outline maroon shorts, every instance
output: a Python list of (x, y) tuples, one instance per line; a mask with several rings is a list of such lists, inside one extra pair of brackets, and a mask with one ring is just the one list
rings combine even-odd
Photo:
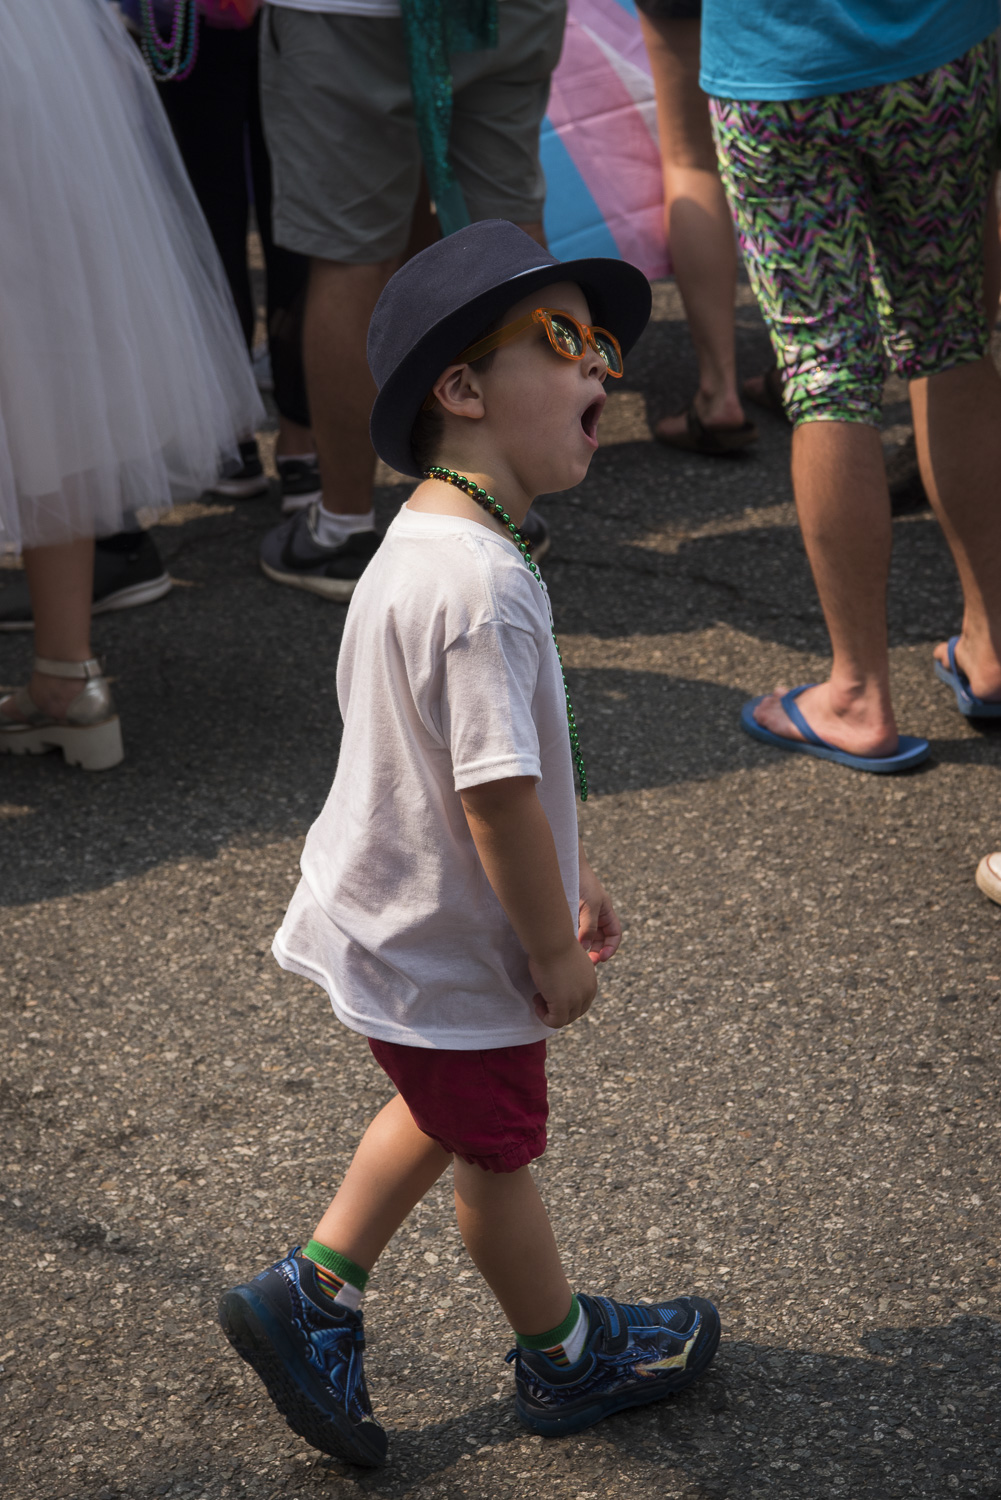
[(446, 1151), (491, 1172), (513, 1172), (545, 1153), (547, 1121), (546, 1040), (518, 1046), (468, 1051), (422, 1048), (368, 1039), (373, 1056), (398, 1089), (419, 1129), (436, 1141)]

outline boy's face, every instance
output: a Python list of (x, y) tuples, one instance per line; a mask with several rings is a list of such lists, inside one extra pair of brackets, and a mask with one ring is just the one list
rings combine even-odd
[[(597, 428), (605, 398), (603, 387), (608, 370), (602, 358), (588, 345), (581, 360), (570, 360), (555, 353), (542, 327), (533, 328), (497, 350), (488, 368), (478, 376), (485, 404), (485, 423), (493, 446), (499, 447), (529, 494), (555, 492), (573, 487), (585, 477), (591, 459), (598, 446)], [(500, 321), (503, 327), (539, 307), (568, 313), (585, 325), (591, 323), (590, 309), (581, 289), (573, 283), (555, 283), (514, 304)]]

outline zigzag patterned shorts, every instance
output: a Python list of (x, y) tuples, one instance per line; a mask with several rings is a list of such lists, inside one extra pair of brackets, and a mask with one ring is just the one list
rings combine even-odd
[(996, 43), (991, 36), (952, 63), (904, 81), (799, 101), (709, 100), (720, 171), (738, 230), (748, 273), (778, 359), (786, 408), (791, 421), (837, 420), (879, 424), (883, 381), (889, 368), (907, 380), (928, 376), (983, 356), (989, 340), (983, 304), (983, 232), (997, 123)]

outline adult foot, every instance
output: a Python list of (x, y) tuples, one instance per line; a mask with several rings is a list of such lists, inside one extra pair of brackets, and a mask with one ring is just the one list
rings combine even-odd
[[(735, 392), (724, 396), (708, 398), (701, 391), (696, 393), (691, 407), (702, 426), (708, 432), (732, 432), (743, 428), (747, 420), (739, 399)], [(689, 434), (688, 410), (664, 417), (655, 425), (654, 434), (660, 440), (670, 444), (685, 440)]]
[(336, 602), (348, 602), (365, 568), (375, 554), (381, 540), (381, 534), (367, 530), (350, 534), (340, 545), (328, 547), (319, 542), (316, 532), (320, 502), (315, 500), (307, 510), (298, 512), (265, 535), (260, 547), (260, 565), (264, 573), (275, 582), (313, 592)]
[[(54, 720), (63, 720), (70, 707), (81, 694), (81, 680), (68, 679), (34, 671), (27, 688), (34, 709), (39, 713)], [(11, 694), (0, 699), (0, 716), (15, 724), (23, 724), (30, 721), (31, 713), (18, 703), (16, 694)]]
[(66, 672), (39, 672), (37, 659), (29, 690), (20, 689), (0, 699), (0, 754), (35, 755), (61, 748), (65, 762), (95, 771), (109, 769), (123, 760), (122, 732), (110, 690), (99, 661), (91, 657), (83, 663), (44, 663), (67, 668)]
[[(960, 635), (956, 641), (954, 658), (956, 666), (962, 674), (971, 696), (985, 702), (1001, 702), (1001, 662), (991, 649), (978, 652)], [(949, 641), (942, 641), (934, 648), (934, 659), (947, 673), (950, 669), (949, 650)]]
[[(898, 747), (898, 732), (889, 706), (858, 699), (835, 701), (830, 682), (811, 686), (797, 698), (797, 706), (813, 732), (829, 744), (852, 755), (877, 757), (893, 755)], [(802, 742), (806, 738), (789, 717), (780, 699), (790, 690), (781, 683), (755, 707), (753, 716), (756, 722), (778, 736)]]

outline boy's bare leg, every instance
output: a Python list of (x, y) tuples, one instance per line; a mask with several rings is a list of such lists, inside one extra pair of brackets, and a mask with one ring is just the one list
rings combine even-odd
[(452, 1157), (417, 1127), (403, 1099), (397, 1094), (371, 1122), (357, 1149), (338, 1192), (317, 1227), (313, 1238), (369, 1272), (391, 1237), (450, 1164)]
[[(924, 487), (939, 520), (957, 566), (964, 595), (964, 617), (956, 657), (976, 697), (1001, 700), (1001, 382), (989, 356), (929, 378), (912, 382), (910, 392), (919, 460)], [(947, 665), (947, 646), (941, 642), (934, 655)]]
[(492, 1173), (456, 1157), (454, 1161), (455, 1204), (458, 1223), (468, 1252), (492, 1290), (514, 1331), (527, 1335), (539, 1335), (557, 1327), (567, 1317), (573, 1296), (561, 1263), (550, 1221), (528, 1166), (511, 1173)]

